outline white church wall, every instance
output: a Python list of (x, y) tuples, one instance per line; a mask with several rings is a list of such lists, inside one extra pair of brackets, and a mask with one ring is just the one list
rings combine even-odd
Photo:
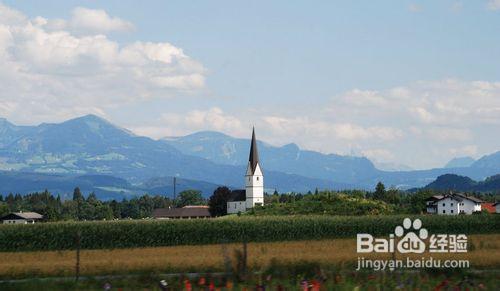
[(228, 202), (227, 213), (230, 214), (236, 214), (240, 212), (245, 212), (246, 210), (246, 201), (234, 201), (232, 202)]

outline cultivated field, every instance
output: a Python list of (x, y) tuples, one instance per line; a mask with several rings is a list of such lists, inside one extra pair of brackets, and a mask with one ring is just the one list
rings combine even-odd
[[(76, 236), (80, 236), (80, 245), (82, 249), (107, 249), (185, 245), (199, 245), (242, 242), (262, 242), (354, 238), (357, 233), (368, 233), (378, 236), (386, 236), (394, 231), (395, 227), (402, 224), (404, 216), (328, 216), (282, 216), (238, 217), (198, 220), (172, 220), (168, 221), (154, 220), (43, 223), (31, 225), (0, 225), (0, 251), (72, 250), (76, 248), (75, 242)], [(500, 215), (477, 215), (447, 216), (411, 216), (421, 219), (424, 227), (432, 233), (496, 234), (500, 228)]]
[[(154, 272), (155, 273), (184, 272), (211, 272), (224, 271), (227, 263), (236, 264), (234, 257), (235, 252), (242, 249), (242, 244), (221, 244), (193, 246), (182, 246), (104, 250), (81, 250), (81, 275), (90, 275), (121, 274)], [(302, 264), (309, 262), (329, 268), (338, 268), (354, 270), (357, 258), (355, 239), (330, 239), (325, 240), (255, 243), (248, 243), (248, 267), (254, 271), (265, 270), (275, 263), (286, 265)], [(76, 251), (39, 251), (37, 252), (0, 252), (0, 276), (4, 278), (15, 278), (41, 276), (74, 276)], [(470, 251), (464, 254), (440, 255), (433, 254), (433, 258), (469, 259), (473, 269), (497, 269), (500, 265), (500, 233), (489, 235), (469, 235)], [(389, 258), (378, 254), (377, 258)], [(363, 257), (374, 257), (369, 255)]]

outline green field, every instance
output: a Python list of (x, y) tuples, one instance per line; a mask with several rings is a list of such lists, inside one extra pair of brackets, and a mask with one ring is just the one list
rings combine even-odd
[[(43, 223), (31, 225), (0, 225), (0, 251), (26, 251), (75, 249), (75, 236), (80, 233), (82, 249), (106, 249), (163, 246), (216, 244), (247, 241), (252, 242), (310, 240), (355, 237), (357, 233), (369, 233), (376, 235), (385, 236), (393, 232), (395, 227), (403, 222), (404, 216), (295, 216), (239, 217), (235, 216), (217, 219), (195, 220), (151, 220)], [(431, 232), (440, 233), (486, 234), (497, 233), (500, 228), (500, 215), (438, 216), (412, 216), (412, 218), (419, 217), (423, 222), (423, 226)]]

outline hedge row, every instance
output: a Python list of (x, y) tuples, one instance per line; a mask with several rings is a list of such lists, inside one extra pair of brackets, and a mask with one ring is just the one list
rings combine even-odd
[[(253, 241), (258, 242), (355, 237), (357, 233), (369, 233), (379, 236), (386, 236), (394, 231), (395, 226), (402, 224), (404, 216), (364, 216), (360, 217), (308, 216), (299, 216), (293, 217), (282, 216), (278, 217), (242, 217), (200, 220), (167, 220), (80, 222), (40, 223), (32, 225), (0, 225), (0, 251), (62, 250), (75, 248), (75, 234), (80, 233), (81, 240), (80, 244), (82, 249), (104, 249), (159, 246), (213, 244), (229, 242)], [(471, 215), (467, 216), (420, 216), (424, 228), (428, 229), (430, 233), (455, 233), (476, 234), (499, 233), (500, 225), (500, 215)]]

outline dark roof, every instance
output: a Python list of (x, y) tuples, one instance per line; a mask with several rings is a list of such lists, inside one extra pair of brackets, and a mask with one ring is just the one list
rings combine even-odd
[(426, 201), (437, 200), (435, 201), (442, 199), (443, 196), (441, 195), (436, 195), (432, 196), (426, 199), (425, 201)]
[(159, 208), (153, 210), (153, 218), (179, 218), (202, 217), (210, 217), (209, 207), (184, 207), (182, 208)]
[(452, 193), (454, 194), (450, 194), (442, 196), (443, 197), (435, 201), (437, 201), (449, 198), (453, 199), (459, 202), (463, 201), (465, 199), (469, 200), (476, 203), (482, 203), (484, 202), (480, 199), (472, 196), (467, 196), (463, 194), (457, 193)]
[(228, 202), (242, 201), (246, 201), (246, 191), (244, 190), (232, 190), (231, 193), (230, 198), (229, 196)]
[(472, 196), (468, 196), (464, 194), (459, 193), (455, 194), (453, 194), (461, 197), (464, 199), (467, 199), (477, 203), (483, 203), (484, 201), (476, 197)]
[(1, 218), (2, 220), (13, 219), (17, 219), (36, 220), (43, 219), (43, 217), (41, 214), (34, 212), (14, 212), (16, 213), (11, 213)]
[(255, 134), (255, 130), (253, 127), (252, 136), (251, 145), (249, 157), (249, 162), (251, 166), (252, 171), (252, 175), (254, 173), (257, 165), (259, 161), (259, 157), (258, 152), (256, 139)]

